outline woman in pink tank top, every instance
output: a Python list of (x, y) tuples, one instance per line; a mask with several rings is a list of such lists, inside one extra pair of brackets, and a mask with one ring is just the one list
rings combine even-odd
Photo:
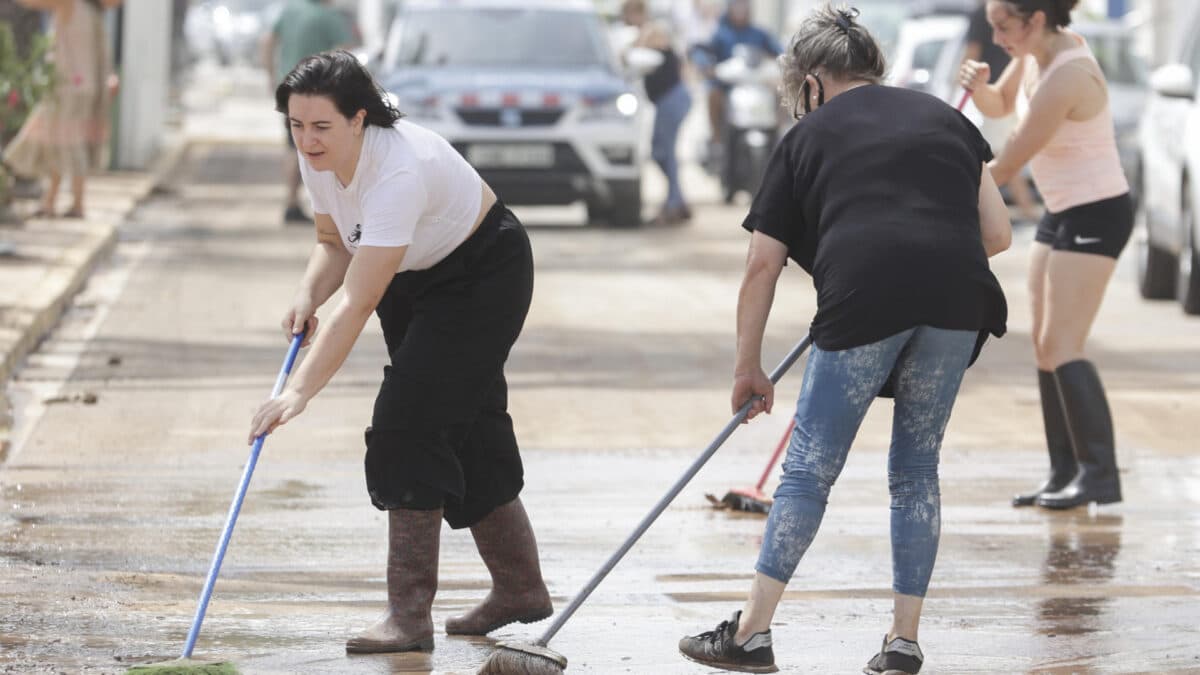
[(1028, 162), (1047, 208), (1033, 243), (1029, 279), (1039, 386), (1051, 470), (1048, 479), (1035, 491), (1013, 497), (1014, 506), (1036, 505), (1060, 509), (1121, 500), (1111, 416), (1102, 384), (1094, 365), (1084, 357), (1084, 346), (1119, 255), (1133, 230), (1133, 207), (1118, 156), (1104, 76), (1084, 39), (1067, 29), (1076, 0), (987, 0), (987, 18), (993, 29), (993, 40), (1014, 57), (998, 80), (989, 86), (989, 67), (981, 62), (965, 61), (959, 78), (984, 116), (1000, 117), (1015, 111), (1021, 122), (1011, 139), (990, 166), (997, 184), (1007, 184)]

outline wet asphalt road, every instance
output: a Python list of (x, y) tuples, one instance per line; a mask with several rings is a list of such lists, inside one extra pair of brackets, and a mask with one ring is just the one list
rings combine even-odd
[[(19, 443), (0, 470), (0, 672), (119, 672), (132, 662), (172, 658), (181, 648), (219, 530), (247, 453), (244, 438), (251, 410), (267, 395), (287, 345), (275, 329), (312, 245), (308, 230), (277, 225), (276, 150), (249, 146), (196, 148), (169, 191), (139, 209), (111, 263), (99, 272), (62, 326), (25, 367), (10, 390), (20, 406)], [(1008, 497), (1040, 479), (1044, 466), (1022, 278), (1028, 231), (995, 264), (1013, 307), (1009, 338), (991, 343), (968, 377), (943, 450), (943, 537), (920, 639), (930, 673), (1103, 673), (1200, 671), (1200, 320), (1185, 320), (1175, 307), (1136, 299), (1126, 258), (1098, 322), (1092, 352), (1111, 389), (1127, 502), (1095, 512), (1050, 513), (1009, 508)], [(691, 226), (626, 231), (561, 225), (566, 215), (529, 212), (538, 271), (533, 313), (510, 362), (511, 404), (527, 462), (525, 501), (541, 542), (544, 572), (561, 608), (726, 420), (734, 304), (746, 239), (736, 226), (744, 208), (701, 203)], [(367, 501), (361, 471), (362, 438), (385, 355), (374, 321), (342, 371), (301, 417), (268, 439), (201, 635), (196, 657), (232, 660), (248, 673), (471, 672), (487, 656), (491, 640), (439, 637), (434, 654), (346, 658), (342, 643), (382, 611), (385, 520)], [(569, 673), (711, 673), (678, 657), (674, 646), (681, 634), (709, 629), (737, 609), (749, 584), (763, 520), (708, 510), (703, 495), (754, 482), (786, 421), (786, 403), (798, 390), (798, 371), (782, 384), (776, 414), (739, 431), (550, 645), (570, 658)], [(885, 464), (890, 404), (877, 404), (832, 495), (825, 522), (775, 618), (776, 655), (783, 672), (858, 673), (889, 625), (890, 571)], [(468, 534), (444, 532), (436, 625), (483, 597), (489, 582)], [(789, 268), (769, 331), (767, 359), (779, 358), (802, 334), (814, 303), (809, 280)], [(545, 624), (504, 628), (496, 638), (532, 639)], [(40, 404), (48, 397), (89, 393), (98, 400)]]

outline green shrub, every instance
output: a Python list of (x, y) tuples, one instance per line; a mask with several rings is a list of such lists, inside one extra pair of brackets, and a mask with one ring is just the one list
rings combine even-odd
[(46, 57), (49, 47), (49, 39), (44, 35), (34, 36), (28, 56), (23, 58), (18, 52), (11, 25), (5, 22), (0, 24), (0, 145), (5, 144), (14, 137), (36, 103), (54, 84), (54, 69)]

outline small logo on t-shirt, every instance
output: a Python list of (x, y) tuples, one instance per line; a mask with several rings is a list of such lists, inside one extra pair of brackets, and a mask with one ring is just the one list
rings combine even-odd
[(357, 244), (361, 238), (361, 224), (356, 224), (353, 233), (348, 237), (348, 241), (352, 244)]

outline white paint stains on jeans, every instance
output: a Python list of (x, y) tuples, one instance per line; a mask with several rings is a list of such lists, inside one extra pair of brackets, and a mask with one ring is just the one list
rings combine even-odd
[(779, 581), (788, 582), (820, 526), (829, 494), (844, 465), (852, 443), (868, 407), (895, 370), (895, 408), (889, 470), (894, 591), (917, 596), (925, 595), (936, 557), (940, 532), (940, 496), (937, 471), (940, 445), (960, 383), (974, 347), (975, 332), (918, 327), (862, 347), (830, 353), (814, 347), (806, 368), (796, 415), (796, 425), (783, 466), (783, 475), (768, 522), (756, 570)]

